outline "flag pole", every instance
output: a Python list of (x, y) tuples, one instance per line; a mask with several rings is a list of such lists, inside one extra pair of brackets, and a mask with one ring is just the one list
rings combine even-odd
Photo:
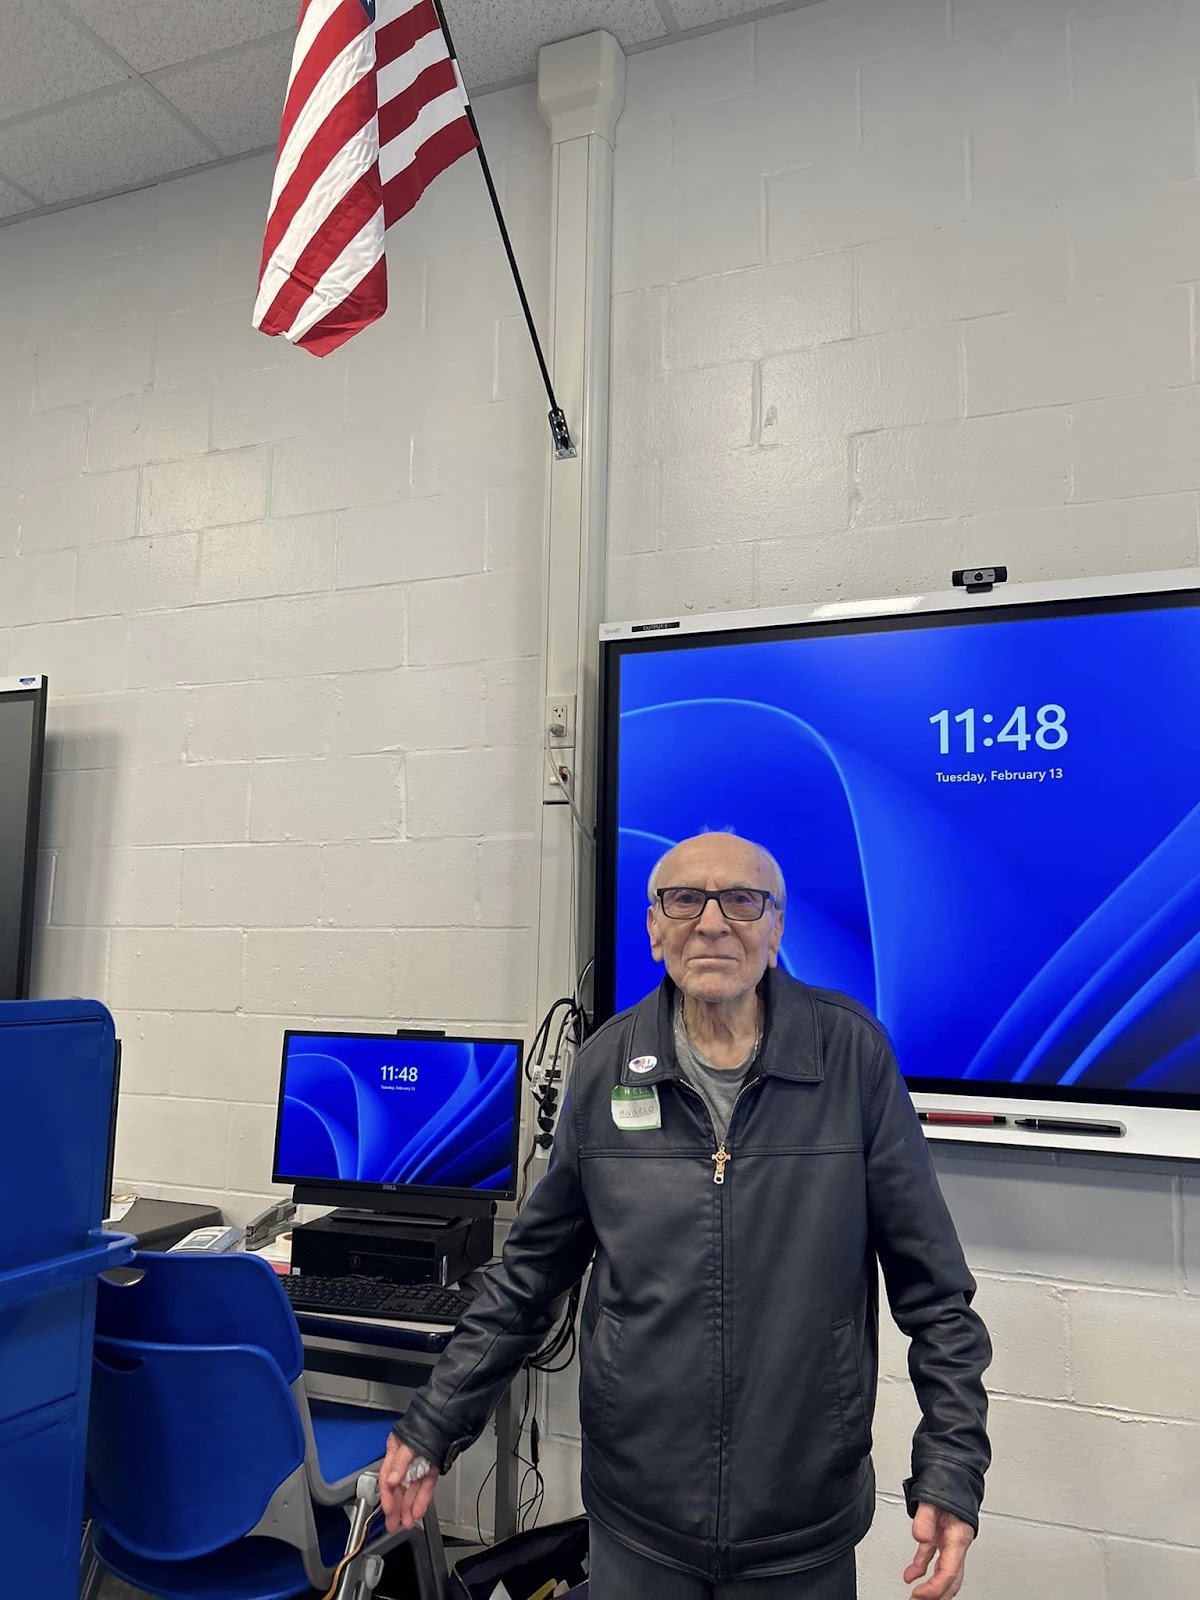
[[(556, 459), (573, 458), (577, 454), (564, 412), (558, 404), (500, 204), (472, 105), (466, 94), (466, 115), (476, 138), (477, 153), (485, 182), (550, 406), (548, 418)], [(461, 82), (461, 72), (441, 0), (433, 0), (446, 45)]]

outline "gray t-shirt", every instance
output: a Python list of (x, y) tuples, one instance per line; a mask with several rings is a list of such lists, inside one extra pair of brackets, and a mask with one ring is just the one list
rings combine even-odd
[(689, 1083), (699, 1092), (709, 1109), (718, 1143), (723, 1144), (727, 1135), (734, 1104), (756, 1060), (759, 1047), (757, 1043), (745, 1060), (735, 1068), (719, 1068), (698, 1051), (690, 1039), (684, 1024), (682, 1006), (677, 998), (674, 1003), (673, 1026), (676, 1057), (680, 1070)]

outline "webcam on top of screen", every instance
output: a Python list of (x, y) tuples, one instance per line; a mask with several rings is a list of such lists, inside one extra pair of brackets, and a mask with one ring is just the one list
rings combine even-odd
[(1008, 570), (1004, 565), (957, 569), (952, 572), (952, 584), (956, 587), (962, 587), (969, 593), (989, 593), (995, 585), (1005, 583), (1008, 577)]

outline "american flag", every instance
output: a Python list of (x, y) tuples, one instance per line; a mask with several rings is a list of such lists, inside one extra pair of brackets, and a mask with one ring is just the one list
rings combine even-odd
[(428, 185), (450, 164), (477, 146), (466, 95), (432, 0), (303, 0), (286, 99), (252, 324), (268, 335), (280, 335), (319, 356), (330, 352), (382, 315), (388, 304), (384, 230), (412, 209)]

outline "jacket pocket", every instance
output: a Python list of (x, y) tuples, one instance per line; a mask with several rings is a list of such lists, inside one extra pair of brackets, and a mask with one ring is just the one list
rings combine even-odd
[(853, 1465), (870, 1452), (872, 1440), (858, 1349), (855, 1317), (849, 1316), (834, 1321), (831, 1328), (832, 1362), (847, 1466)]
[(580, 1394), (580, 1422), (582, 1434), (594, 1440), (604, 1437), (606, 1422), (609, 1414), (617, 1362), (625, 1322), (611, 1312), (601, 1308), (587, 1354), (581, 1365)]

